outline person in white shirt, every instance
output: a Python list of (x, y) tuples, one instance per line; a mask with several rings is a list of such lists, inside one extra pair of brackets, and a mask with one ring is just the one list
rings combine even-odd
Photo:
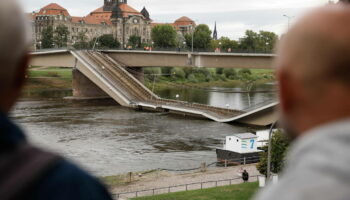
[(285, 169), (278, 184), (269, 186), (257, 194), (255, 200), (341, 200), (350, 199), (350, 6), (345, 4), (335, 4), (319, 8), (306, 15), (290, 29), (288, 33), (283, 36), (278, 46), (276, 64), (277, 75), (279, 84), (280, 111), (282, 123), (286, 131), (294, 140), (289, 152)]

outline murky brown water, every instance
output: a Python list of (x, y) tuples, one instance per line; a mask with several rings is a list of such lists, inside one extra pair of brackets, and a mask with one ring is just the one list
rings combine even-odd
[[(111, 100), (85, 102), (81, 101), (67, 101), (59, 98), (22, 99), (12, 113), (12, 117), (20, 124), (27, 133), (30, 140), (37, 145), (48, 148), (56, 152), (60, 153), (77, 162), (96, 175), (112, 175), (132, 171), (140, 171), (158, 168), (180, 169), (198, 167), (201, 162), (211, 163), (216, 160), (215, 148), (221, 145), (221, 140), (227, 135), (241, 132), (252, 131), (250, 128), (237, 126), (198, 119), (188, 118), (160, 113), (140, 112), (118, 106)], [(245, 94), (226, 94), (222, 96), (218, 94), (197, 94), (189, 92), (194, 97), (204, 103), (225, 105), (227, 101), (239, 108), (243, 108), (248, 105)], [(276, 98), (271, 94), (257, 94), (250, 97), (251, 103), (258, 103)], [(158, 91), (159, 95), (171, 97), (180, 91)], [(188, 98), (184, 94), (179, 95)]]

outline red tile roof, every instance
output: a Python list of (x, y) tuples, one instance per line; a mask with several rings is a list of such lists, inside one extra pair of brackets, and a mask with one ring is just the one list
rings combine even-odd
[[(87, 24), (100, 24), (105, 23), (111, 25), (112, 23), (110, 19), (113, 12), (109, 11), (104, 11), (102, 6), (99, 8), (93, 11), (88, 15), (84, 17), (77, 17), (73, 16), (72, 18), (72, 22), (75, 23), (79, 23), (82, 21)], [(59, 5), (55, 3), (52, 3), (42, 8), (41, 8), (39, 12), (34, 14), (28, 14), (29, 19), (35, 19), (36, 14), (37, 15), (59, 15), (70, 16), (69, 12), (66, 9)], [(123, 17), (128, 17), (131, 15), (135, 15), (142, 16), (142, 14), (141, 13), (130, 6), (126, 4), (121, 4), (120, 7), (122, 14)]]
[(39, 13), (37, 14), (40, 15), (59, 15), (70, 16), (70, 15), (66, 9), (59, 5), (55, 3), (52, 3), (40, 9)]
[(174, 25), (177, 26), (182, 26), (195, 25), (195, 22), (191, 19), (185, 16), (184, 16), (180, 18), (175, 21)]
[(122, 12), (123, 16), (124, 17), (128, 17), (130, 15), (137, 15), (142, 16), (142, 14), (138, 11), (126, 4), (122, 4), (119, 6)]

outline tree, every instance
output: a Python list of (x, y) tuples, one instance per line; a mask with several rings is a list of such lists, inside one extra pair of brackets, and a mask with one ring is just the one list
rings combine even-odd
[(251, 30), (247, 30), (244, 37), (240, 39), (239, 44), (240, 42), (239, 47), (244, 50), (252, 51), (265, 52), (270, 52), (274, 49), (274, 45), (275, 45), (278, 39), (278, 37), (275, 33), (266, 31), (261, 31), (257, 33)]
[[(280, 130), (276, 130), (273, 134), (271, 141), (271, 145), (272, 149), (271, 154), (271, 172), (276, 174), (280, 172), (283, 168), (284, 166), (286, 153), (289, 145), (290, 143), (288, 137)], [(264, 147), (263, 148), (264, 152), (262, 153), (260, 158), (260, 162), (257, 166), (258, 171), (266, 176), (267, 176), (267, 160), (268, 160), (267, 156), (267, 151), (268, 147), (266, 146)]]
[(247, 30), (244, 37), (240, 39), (240, 48), (246, 50), (252, 51), (256, 51), (258, 49), (259, 43), (259, 35), (255, 32), (251, 30)]
[(44, 49), (49, 48), (53, 48), (53, 27), (51, 26), (47, 26), (49, 27), (44, 28), (41, 34), (42, 35), (41, 46), (41, 47), (39, 45), (39, 48), (44, 48)]
[(219, 40), (219, 44), (221, 41), (221, 45), (219, 45), (219, 48), (221, 48), (221, 50), (226, 51), (228, 51), (228, 49), (235, 50), (233, 49), (238, 49), (239, 44), (238, 43), (238, 42), (227, 37), (221, 37)]
[(105, 34), (101, 36), (96, 40), (96, 38), (95, 38), (89, 43), (93, 44), (91, 45), (92, 47), (95, 43), (96, 41), (96, 47), (99, 48), (110, 48), (110, 49), (114, 48), (118, 48), (120, 47), (120, 43), (117, 39), (116, 40), (112, 34)]
[(136, 35), (131, 35), (129, 38), (128, 42), (128, 46), (133, 46), (131, 47), (135, 48), (141, 47), (141, 37)]
[(278, 37), (275, 33), (266, 31), (260, 31), (259, 34), (259, 47), (258, 47), (260, 51), (264, 51), (271, 52), (274, 50), (274, 45), (277, 43)]
[(86, 49), (90, 47), (89, 43), (87, 41), (87, 37), (85, 33), (86, 32), (79, 32), (78, 35), (78, 40), (76, 41), (75, 42), (73, 46), (76, 49)]
[(68, 46), (67, 45), (69, 33), (68, 27), (67, 27), (64, 25), (58, 25), (55, 30), (54, 33), (54, 44), (59, 48)]
[[(212, 42), (212, 38), (211, 36), (212, 32), (207, 25), (203, 24), (199, 24), (195, 29), (193, 36), (193, 47), (197, 49), (209, 49), (212, 45), (211, 40)], [(186, 34), (188, 35), (185, 35), (186, 45), (187, 43), (188, 47), (192, 47), (192, 35), (190, 34)]]
[(153, 42), (154, 40), (154, 45), (157, 47), (163, 48), (167, 48), (176, 47), (177, 41), (176, 42), (177, 34), (177, 33), (175, 29), (170, 25), (156, 25), (152, 30), (151, 35)]

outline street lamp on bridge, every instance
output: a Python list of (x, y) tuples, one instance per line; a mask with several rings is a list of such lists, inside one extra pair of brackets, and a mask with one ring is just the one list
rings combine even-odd
[(296, 16), (289, 16), (285, 14), (283, 16), (287, 18), (288, 20), (288, 31), (290, 28), (290, 24), (291, 20)]

